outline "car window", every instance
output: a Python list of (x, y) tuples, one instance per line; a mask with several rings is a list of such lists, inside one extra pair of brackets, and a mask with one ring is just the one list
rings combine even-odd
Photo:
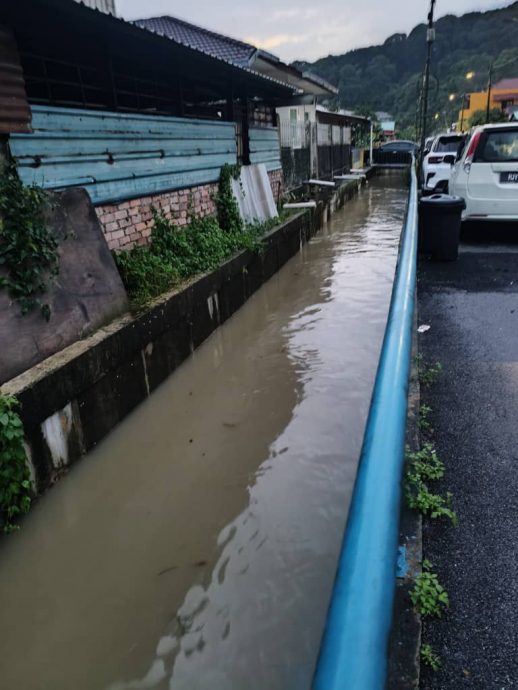
[(446, 153), (454, 153), (456, 154), (459, 149), (459, 146), (463, 143), (464, 137), (460, 136), (446, 136), (442, 137), (439, 137), (435, 143), (433, 151), (438, 151)]
[(416, 146), (414, 143), (410, 142), (396, 141), (391, 142), (386, 142), (381, 146), (382, 150), (383, 148), (395, 151), (413, 151)]
[(475, 159), (476, 162), (518, 162), (518, 128), (506, 130), (501, 130), (485, 131), (477, 149)]

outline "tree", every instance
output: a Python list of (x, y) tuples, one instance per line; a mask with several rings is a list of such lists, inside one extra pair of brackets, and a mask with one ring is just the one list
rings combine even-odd
[[(474, 112), (472, 116), (470, 117), (469, 122), (470, 127), (481, 125), (486, 123), (486, 109), (481, 109)], [(494, 123), (505, 122), (508, 118), (505, 112), (498, 108), (492, 108), (489, 113), (489, 122)]]
[[(518, 1), (505, 7), (487, 12), (471, 12), (461, 17), (450, 15), (437, 19), (432, 71), (435, 78), (429, 96), (430, 112), (445, 112), (446, 124), (456, 120), (459, 107), (458, 97), (465, 91), (485, 90), (487, 84), (489, 65), (493, 64), (493, 81), (518, 75), (518, 52), (516, 34), (518, 22)], [(330, 55), (311, 63), (304, 63), (302, 68), (314, 72), (338, 86), (340, 107), (355, 109), (365, 104), (373, 111), (385, 110), (395, 115), (397, 128), (401, 130), (416, 125), (416, 114), (426, 50), (426, 24), (419, 24), (406, 37), (393, 35), (385, 44), (354, 50), (342, 55)], [(474, 72), (474, 78), (468, 83), (465, 78), (467, 72)], [(457, 95), (456, 99), (450, 99), (451, 94)]]

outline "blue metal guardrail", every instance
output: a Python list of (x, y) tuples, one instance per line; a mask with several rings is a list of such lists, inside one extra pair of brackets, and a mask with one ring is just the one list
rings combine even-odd
[(386, 329), (363, 444), (362, 452), (329, 611), (313, 685), (313, 690), (383, 690), (386, 682), (388, 646), (395, 586), (402, 471), (404, 452), (408, 386), (410, 367), (416, 274), (417, 232), (417, 181), (414, 165), (411, 165), (409, 201)]

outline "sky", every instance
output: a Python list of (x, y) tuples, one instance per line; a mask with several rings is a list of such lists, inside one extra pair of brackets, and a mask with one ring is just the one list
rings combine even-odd
[[(408, 32), (417, 24), (426, 20), (430, 0), (195, 0), (186, 4), (184, 0), (116, 0), (117, 13), (125, 19), (141, 18), (169, 14), (224, 34), (250, 42), (271, 52), (288, 62), (297, 59), (312, 60), (330, 54), (340, 54), (352, 49), (381, 43), (390, 35), (397, 32)], [(469, 11), (492, 9), (510, 4), (510, 0), (436, 0), (436, 17), (446, 14), (462, 14)]]

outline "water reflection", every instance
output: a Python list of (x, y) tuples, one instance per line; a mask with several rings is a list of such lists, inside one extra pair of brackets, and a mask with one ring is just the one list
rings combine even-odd
[(385, 320), (405, 203), (404, 179), (394, 176), (375, 181), (329, 223), (323, 231), (185, 363), (166, 383), (39, 504), (14, 539), (4, 542), (0, 573), (2, 678), (6, 688), (73, 690), (281, 690), (309, 688), (349, 501)]
[[(226, 543), (206, 588), (196, 585), (188, 593), (174, 620), (158, 644), (157, 656), (141, 685), (115, 685), (109, 690), (121, 690), (131, 687), (161, 687), (179, 690), (246, 688), (309, 688), (336, 561), (336, 555), (355, 472), (372, 379), (382, 333), (403, 210), (399, 189), (392, 213), (379, 212), (378, 218), (350, 217), (344, 234), (343, 216), (335, 218), (323, 235), (310, 247), (294, 275), (305, 274), (308, 292), (313, 280), (320, 300), (292, 314), (282, 330), (287, 342), (288, 357), (303, 387), (290, 422), (270, 447), (268, 459), (259, 468), (249, 489), (250, 496), (248, 508), (219, 534), (218, 544)], [(317, 261), (330, 264), (331, 274), (323, 282)], [(149, 685), (151, 673), (160, 668), (159, 684)], [(370, 204), (376, 195), (374, 191), (366, 195)], [(351, 257), (361, 253), (361, 263)], [(348, 344), (344, 340), (357, 328)]]

